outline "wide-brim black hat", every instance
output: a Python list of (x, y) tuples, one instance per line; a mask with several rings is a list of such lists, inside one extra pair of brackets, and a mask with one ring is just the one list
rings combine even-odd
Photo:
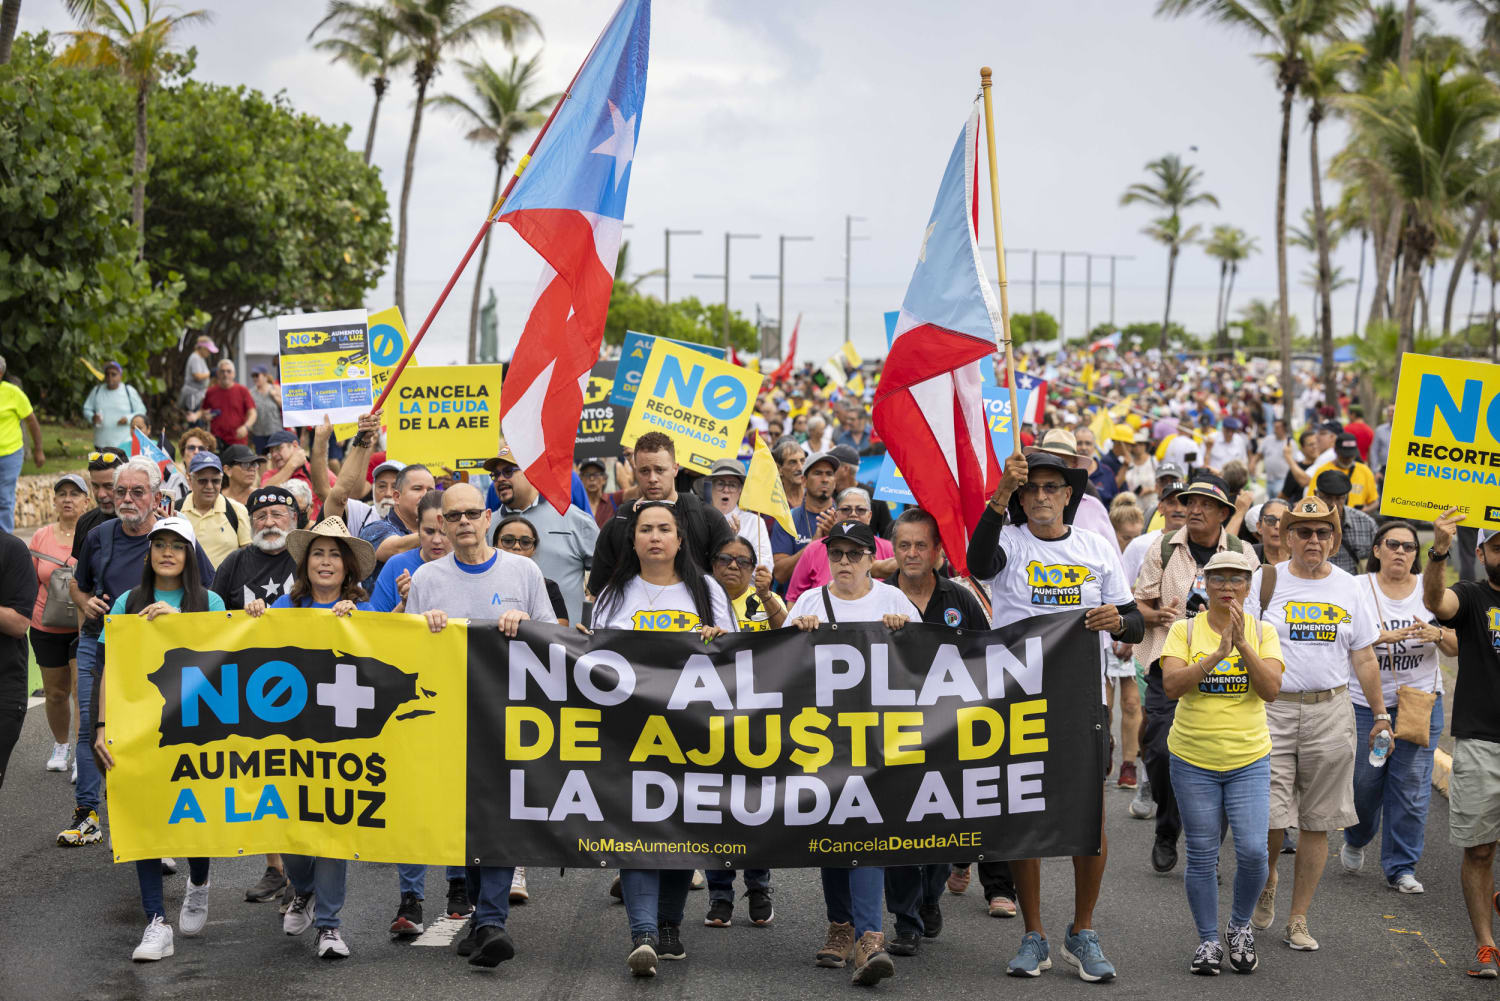
[[(1040, 469), (1052, 469), (1062, 474), (1065, 482), (1071, 489), (1071, 496), (1063, 512), (1064, 523), (1070, 525), (1083, 498), (1088, 482), (1088, 473), (1084, 469), (1071, 467), (1066, 460), (1051, 452), (1035, 451), (1025, 456), (1029, 474)], [(1017, 525), (1025, 524), (1027, 519), (1020, 501), (1020, 489), (1011, 496), (1008, 509), (1011, 523)]]

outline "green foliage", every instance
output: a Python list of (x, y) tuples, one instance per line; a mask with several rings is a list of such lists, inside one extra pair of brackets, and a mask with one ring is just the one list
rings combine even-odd
[(1169, 351), (1184, 347), (1194, 347), (1198, 340), (1186, 331), (1179, 323), (1173, 322), (1168, 325), (1168, 343), (1163, 347), (1161, 339), (1161, 323), (1157, 321), (1130, 323), (1121, 328), (1122, 336), (1122, 346), (1127, 345), (1139, 349), (1159, 347)]
[[(715, 345), (722, 344), (724, 308), (721, 304), (703, 305), (695, 296), (676, 300), (668, 304), (655, 297), (635, 292), (626, 281), (617, 280), (614, 284), (604, 335), (604, 343), (622, 345), (627, 329), (682, 341)], [(731, 344), (739, 350), (755, 352), (759, 350), (759, 335), (754, 324), (746, 320), (736, 311), (730, 311)]]
[(83, 73), (55, 66), (46, 36), (20, 35), (9, 64), (0, 68), (0, 344), (12, 375), (23, 382), (33, 402), (53, 413), (68, 414), (95, 379), (78, 360), (120, 360), (131, 383), (146, 394), (163, 388), (147, 372), (147, 361), (174, 346), (187, 318), (178, 302), (185, 285), (176, 271), (163, 268), (156, 282), (137, 256), (139, 242), (130, 222), (130, 160), (112, 136), (105, 110), (128, 107), (130, 97), (119, 77)]
[(1017, 345), (1040, 341), (1044, 342), (1055, 340), (1058, 335), (1058, 322), (1052, 315), (1044, 311), (1038, 311), (1033, 314), (1012, 314), (1010, 321), (1013, 343)]

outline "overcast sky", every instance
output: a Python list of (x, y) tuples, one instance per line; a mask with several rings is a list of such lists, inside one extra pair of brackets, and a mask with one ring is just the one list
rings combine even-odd
[[(1261, 253), (1242, 268), (1234, 303), (1275, 296), (1274, 204), (1279, 102), (1272, 75), (1247, 38), (1195, 19), (1158, 21), (1145, 0), (655, 0), (648, 88), (626, 216), (633, 272), (661, 266), (663, 227), (703, 229), (705, 236), (675, 239), (673, 293), (721, 301), (722, 286), (690, 275), (723, 271), (723, 231), (762, 233), (762, 239), (734, 244), (732, 305), (776, 311), (775, 282), (749, 281), (751, 273), (775, 273), (778, 233), (812, 235), (815, 242), (787, 246), (788, 314), (805, 311), (802, 355), (810, 358), (842, 338), (841, 284), (845, 214), (859, 215), (853, 254), (855, 340), (870, 354), (883, 348), (878, 313), (899, 306), (946, 158), (977, 88), (979, 66), (994, 65), (1002, 203), (1007, 246), (1132, 256), (1117, 263), (1116, 317), (1121, 323), (1161, 318), (1165, 251), (1140, 234), (1152, 211), (1118, 203), (1152, 158), (1175, 151), (1197, 164), (1222, 207), (1193, 211), (1188, 220), (1239, 225), (1260, 241)], [(314, 50), (305, 37), (324, 9), (318, 0), (198, 0), (216, 13), (215, 24), (187, 30), (202, 79), (286, 93), (297, 109), (352, 126), (349, 145), (362, 150), (372, 97), (370, 87)], [(448, 115), (431, 108), (424, 117), (412, 201), (407, 324), (417, 326), (490, 205), (493, 162)], [(542, 22), (543, 79), (554, 90), (564, 86), (614, 7), (614, 0), (521, 0)], [(510, 229), (497, 228), (485, 282), (500, 293), (504, 354), (517, 334), (540, 264)], [(415, 88), (403, 73), (386, 96), (374, 150), (395, 214)], [(1199, 332), (1212, 327), (1218, 268), (1195, 247), (1181, 256), (1173, 316)], [(454, 357), (465, 331), (471, 280), (466, 275), (433, 330), (431, 360)], [(1296, 221), (1309, 201), (1307, 136), (1299, 116), (1292, 141), (1289, 219)], [(24, 0), (21, 30), (68, 28), (61, 0)], [(1030, 308), (1030, 254), (1010, 255), (1012, 311)], [(1302, 282), (1309, 255), (1291, 250), (1292, 305), (1309, 324), (1312, 294)], [(1091, 320), (1108, 318), (1108, 262), (1095, 259)], [(1068, 289), (1067, 332), (1082, 332), (1086, 297), (1082, 286)], [(1353, 286), (1335, 299), (1336, 332), (1352, 326)], [(1360, 265), (1357, 241), (1339, 248), (1337, 263), (1353, 279)], [(375, 310), (392, 302), (390, 273), (365, 304)], [(1039, 306), (1058, 314), (1056, 284), (1038, 290)], [(1342, 129), (1325, 125), (1324, 158), (1339, 149)], [(463, 93), (458, 72), (447, 71), (434, 89)], [(1082, 254), (1066, 264), (1069, 284), (1085, 280)], [(1058, 257), (1041, 258), (1041, 279), (1056, 282)], [(469, 53), (499, 62), (508, 56), (494, 44)], [(1464, 29), (1445, 7), (1436, 12), (1447, 30)], [(983, 241), (992, 242), (987, 211), (981, 211)], [(1466, 275), (1456, 313), (1469, 306)]]

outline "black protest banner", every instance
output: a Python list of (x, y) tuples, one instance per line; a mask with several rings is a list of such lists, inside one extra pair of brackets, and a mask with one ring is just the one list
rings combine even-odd
[(1099, 685), (1099, 641), (1078, 612), (1044, 615), (994, 631), (962, 631), (916, 623), (894, 632), (874, 623), (732, 635), (707, 645), (695, 633), (601, 630), (592, 636), (526, 623), (512, 640), (492, 628), (468, 629), (467, 857), (490, 864), (651, 867), (787, 867), (876, 865), (1097, 854), (1100, 844), (1105, 732)]
[(621, 435), (630, 408), (619, 406), (610, 401), (610, 394), (615, 378), (618, 363), (614, 361), (599, 361), (592, 367), (585, 393), (574, 450), (574, 461), (611, 458), (619, 456)]

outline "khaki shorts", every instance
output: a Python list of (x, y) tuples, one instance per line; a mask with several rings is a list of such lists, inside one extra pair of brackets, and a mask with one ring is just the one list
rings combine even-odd
[(1454, 747), (1449, 791), (1450, 805), (1450, 838), (1453, 844), (1464, 848), (1490, 844), (1500, 840), (1500, 744), (1478, 739), (1457, 739)]
[(1316, 705), (1274, 700), (1265, 707), (1272, 745), (1269, 814), (1269, 825), (1272, 830), (1293, 827), (1310, 831), (1330, 831), (1353, 825), (1358, 819), (1353, 796), (1353, 776), (1357, 742), (1351, 703), (1346, 691)]

